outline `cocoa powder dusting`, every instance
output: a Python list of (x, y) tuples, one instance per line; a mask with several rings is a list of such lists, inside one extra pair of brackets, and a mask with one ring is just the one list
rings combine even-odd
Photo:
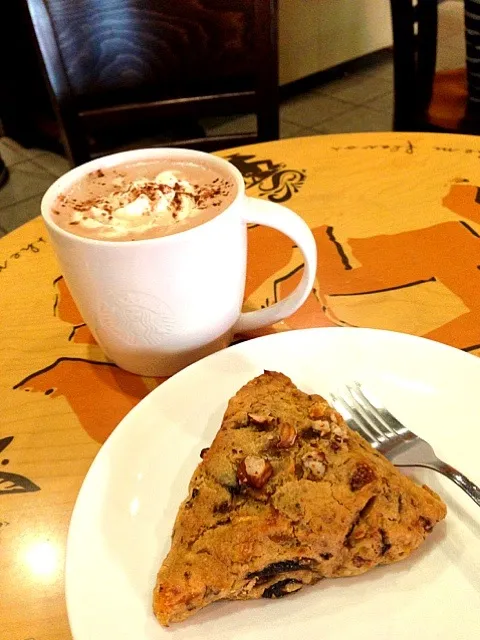
[[(200, 186), (194, 184), (194, 193), (189, 193), (177, 184), (173, 186), (165, 184), (159, 184), (152, 180), (147, 182), (143, 185), (131, 185), (126, 191), (126, 205), (145, 195), (154, 207), (161, 195), (175, 192), (170, 204), (172, 218), (178, 218), (178, 214), (182, 207), (182, 196), (192, 198), (197, 209), (203, 210), (209, 207), (219, 207), (222, 203), (221, 198), (229, 196), (234, 184), (216, 177), (211, 184)], [(99, 208), (108, 213), (112, 213), (113, 209), (112, 205), (107, 202), (103, 196), (95, 198), (90, 198), (80, 202), (72, 197), (68, 203), (76, 210), (81, 212), (88, 211), (95, 207)], [(120, 197), (121, 191), (115, 188), (112, 192), (113, 197)], [(61, 198), (65, 202), (65, 195)]]
[[(114, 238), (109, 234), (111, 225), (128, 231), (119, 234), (115, 239), (131, 239), (131, 233), (143, 234), (145, 229), (152, 236), (157, 226), (161, 235), (163, 227), (179, 224), (180, 229), (189, 225), (189, 219), (201, 214), (199, 224), (205, 219), (204, 211), (210, 218), (231, 203), (235, 188), (234, 182), (225, 177), (207, 171), (204, 181), (197, 179), (189, 180), (189, 167), (176, 173), (173, 180), (169, 169), (164, 170), (169, 176), (164, 181), (158, 172), (158, 165), (155, 165), (156, 174), (148, 167), (146, 173), (125, 174), (114, 168), (98, 169), (88, 174), (84, 186), (80, 185), (83, 190), (75, 188), (72, 193), (60, 194), (57, 199), (53, 211), (57, 216), (66, 216), (60, 226), (79, 225), (79, 235), (102, 237), (105, 228), (108, 239)], [(131, 215), (144, 218), (144, 222), (139, 220), (132, 225), (132, 231), (128, 228), (129, 210), (124, 214), (123, 209), (132, 204)], [(86, 224), (91, 219), (101, 224), (91, 226)], [(117, 224), (117, 216), (122, 221)]]

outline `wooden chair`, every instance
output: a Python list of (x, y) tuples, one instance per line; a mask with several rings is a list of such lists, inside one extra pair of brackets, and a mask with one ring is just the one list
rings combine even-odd
[(434, 131), (480, 133), (480, 122), (466, 117), (468, 100), (467, 77), (466, 68), (443, 71), (436, 71), (438, 23), (438, 0), (390, 0), (393, 38), (394, 82), (394, 129), (400, 131)]
[[(279, 134), (277, 24), (277, 0), (184, 0), (175, 3), (170, 0), (104, 0), (94, 3), (84, 0), (22, 0), (28, 10), (61, 132), (64, 149), (74, 166), (99, 155), (126, 147), (142, 146), (146, 138), (150, 147), (154, 136), (160, 136), (160, 144), (212, 150), (240, 144), (277, 139)], [(254, 112), (258, 118), (256, 132), (206, 137), (198, 122), (201, 118)]]

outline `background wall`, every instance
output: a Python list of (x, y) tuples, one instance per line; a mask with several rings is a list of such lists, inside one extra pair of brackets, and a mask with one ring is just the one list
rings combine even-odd
[(383, 48), (392, 45), (389, 0), (279, 0), (279, 32), (280, 84), (287, 83)]

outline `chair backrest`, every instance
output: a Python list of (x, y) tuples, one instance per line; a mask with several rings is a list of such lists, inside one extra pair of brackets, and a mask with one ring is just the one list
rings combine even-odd
[(278, 87), (277, 0), (186, 0), (100, 0), (24, 0), (29, 12), (57, 115), (63, 131), (64, 145), (74, 165), (87, 160), (92, 156), (91, 140), (103, 131), (126, 130), (138, 126), (144, 134), (156, 124), (156, 132), (162, 132), (162, 124), (223, 114), (256, 113), (258, 122), (257, 133), (204, 139), (200, 136), (196, 138), (171, 140), (171, 144), (213, 149), (258, 140), (278, 138)]
[(402, 131), (415, 131), (421, 122), (425, 122), (432, 95), (436, 66), (438, 19), (437, 0), (390, 0), (393, 40), (394, 80), (394, 129)]

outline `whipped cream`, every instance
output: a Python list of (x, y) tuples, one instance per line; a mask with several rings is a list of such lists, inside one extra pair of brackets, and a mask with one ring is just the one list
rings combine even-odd
[[(152, 179), (142, 177), (134, 180), (128, 180), (120, 175), (112, 181), (113, 190), (106, 195), (83, 201), (73, 199), (68, 202), (71, 212), (69, 224), (94, 232), (96, 230), (101, 231), (102, 236), (111, 239), (133, 234), (141, 235), (154, 228), (176, 225), (199, 214), (218, 193), (220, 185), (198, 186), (191, 183), (175, 171), (162, 171)], [(97, 177), (102, 177), (102, 170), (96, 172)]]

